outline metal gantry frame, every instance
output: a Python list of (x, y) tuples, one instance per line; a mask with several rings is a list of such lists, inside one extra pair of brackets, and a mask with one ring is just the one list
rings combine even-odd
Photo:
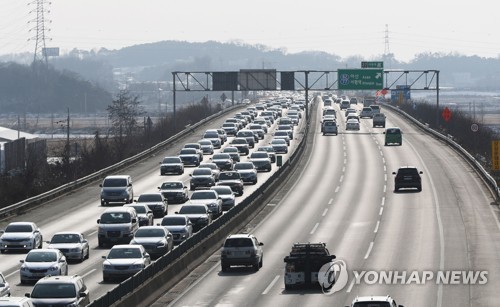
[[(309, 98), (309, 91), (329, 91), (338, 90), (338, 70), (296, 70), (294, 71), (276, 71), (275, 78), (276, 85), (280, 86), (280, 88), (266, 88), (264, 87), (256, 89), (238, 89), (238, 91), (281, 91), (281, 83), (278, 77), (283, 73), (294, 73), (294, 89), (283, 89), (285, 90), (304, 91), (306, 103), (306, 118), (309, 118), (309, 112), (308, 108)], [(439, 126), (439, 70), (383, 70), (384, 74), (384, 88), (377, 89), (373, 89), (374, 91), (383, 90), (392, 90), (401, 89), (397, 86), (403, 86), (411, 91), (418, 90), (435, 90), (437, 110), (436, 117), (436, 125)], [(214, 73), (238, 73), (238, 71), (210, 71), (186, 72), (172, 71), (173, 105), (174, 131), (176, 131), (176, 92), (215, 91), (213, 88), (213, 77)], [(215, 90), (220, 92), (231, 91), (234, 103), (234, 89), (232, 90)], [(178, 85), (182, 89), (177, 89)]]

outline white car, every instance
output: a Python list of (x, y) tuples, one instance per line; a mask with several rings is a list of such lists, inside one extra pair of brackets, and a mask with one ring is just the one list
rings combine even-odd
[(0, 297), (7, 297), (11, 295), (11, 291), (9, 283), (7, 281), (2, 273), (0, 271)]
[(132, 245), (116, 245), (112, 247), (107, 256), (102, 256), (104, 260), (103, 265), (103, 281), (108, 281), (114, 278), (127, 278), (134, 275), (138, 272), (143, 269), (151, 263), (151, 258), (142, 245)]
[(222, 201), (215, 190), (197, 190), (192, 193), (190, 198), (189, 205), (195, 205), (202, 204), (207, 206), (211, 211), (214, 218), (219, 217), (222, 213)]
[(173, 236), (173, 240), (174, 244), (178, 244), (189, 238), (193, 235), (193, 226), (188, 216), (184, 215), (177, 214), (175, 215), (171, 215), (165, 216), (162, 220), (160, 225), (166, 227), (170, 232)]
[(49, 244), (47, 248), (52, 249), (58, 249), (65, 255), (66, 259), (75, 259), (81, 261), (89, 258), (90, 250), (88, 240), (85, 239), (83, 234), (76, 232), (59, 232), (54, 234), (51, 240), (46, 242)]
[(37, 281), (42, 278), (49, 275), (51, 276), (58, 275), (68, 275), (68, 266), (66, 258), (62, 252), (57, 249), (41, 249), (37, 250), (32, 250), (27, 254), (25, 259), (20, 261), (22, 264), (20, 270), (20, 282), (23, 284), (29, 281)]
[(138, 229), (134, 235), (134, 237), (131, 241), (130, 244), (142, 245), (150, 256), (155, 259), (160, 257), (170, 252), (173, 248), (173, 237), (169, 230), (164, 226), (143, 226)]
[(13, 222), (8, 224), (3, 232), (0, 237), (0, 252), (3, 253), (9, 250), (30, 250), (43, 247), (43, 237), (40, 230), (35, 223), (29, 222)]
[(372, 108), (368, 107), (364, 107), (361, 112), (360, 114), (360, 118), (364, 118), (366, 117), (370, 118), (373, 118), (373, 112)]
[(360, 125), (358, 120), (356, 119), (348, 119), (346, 123), (346, 130), (360, 130)]

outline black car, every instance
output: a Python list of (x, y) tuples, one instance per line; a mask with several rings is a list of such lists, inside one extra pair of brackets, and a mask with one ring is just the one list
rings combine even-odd
[(400, 167), (397, 172), (393, 172), (393, 175), (395, 175), (395, 191), (397, 191), (401, 188), (415, 188), (419, 191), (422, 191), (421, 178), (420, 174), (423, 174), (423, 172), (418, 170), (416, 167), (410, 166)]
[(184, 173), (184, 166), (183, 162), (180, 157), (176, 156), (172, 156), (170, 157), (165, 157), (160, 164), (160, 174), (163, 175), (170, 173), (174, 173), (179, 175)]
[(158, 188), (161, 194), (166, 198), (169, 203), (184, 203), (189, 199), (188, 192), (187, 188), (182, 181), (169, 181), (165, 182)]
[(210, 168), (196, 168), (190, 176), (191, 176), (190, 185), (190, 190), (194, 190), (199, 187), (208, 188), (215, 185), (215, 175)]
[(207, 206), (203, 204), (195, 205), (183, 205), (177, 214), (181, 214), (187, 216), (191, 222), (193, 227), (193, 231), (197, 231), (206, 226), (212, 222), (212, 214), (211, 210)]
[(243, 195), (244, 185), (240, 173), (236, 171), (226, 171), (221, 173), (219, 176), (219, 182), (217, 182), (217, 185), (223, 185), (228, 186), (234, 191), (232, 192), (238, 193), (239, 196)]
[(231, 145), (232, 146), (237, 147), (239, 152), (243, 155), (248, 155), (249, 153), (249, 145), (247, 139), (244, 137), (237, 137), (233, 139), (234, 140), (230, 143)]
[(233, 161), (229, 153), (218, 153), (213, 155), (211, 159), (213, 163), (214, 163), (218, 166), (221, 171), (228, 170), (232, 170), (233, 168)]

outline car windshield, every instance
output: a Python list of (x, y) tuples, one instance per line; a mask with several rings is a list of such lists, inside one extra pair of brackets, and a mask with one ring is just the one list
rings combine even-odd
[(212, 191), (195, 191), (191, 196), (191, 200), (208, 199), (217, 199), (217, 194)]
[(235, 126), (235, 124), (233, 123), (225, 123), (221, 126), (224, 127), (229, 127), (234, 128)]
[(196, 149), (192, 148), (185, 148), (181, 150), (180, 153), (181, 155), (192, 154), (197, 154), (196, 151)]
[(198, 149), (200, 145), (198, 144), (188, 143), (190, 144), (186, 144), (185, 143), (184, 148), (191, 148)]
[(28, 262), (53, 262), (57, 261), (57, 256), (56, 252), (29, 252), (27, 256), (25, 261)]
[(217, 170), (218, 168), (216, 164), (208, 163), (204, 163), (206, 164), (202, 164), (197, 168), (205, 168), (213, 170)]
[(179, 212), (181, 214), (205, 214), (206, 212), (206, 210), (204, 206), (186, 205), (184, 206), (182, 206)]
[(219, 138), (219, 134), (216, 132), (212, 133), (205, 133), (203, 137), (204, 138), (210, 139), (213, 138)]
[(169, 217), (164, 217), (161, 224), (163, 226), (177, 226), (186, 225), (186, 220), (184, 217), (168, 216)]
[(109, 254), (106, 259), (119, 259), (138, 258), (142, 258), (141, 250), (138, 248), (112, 248), (109, 253)]
[(218, 186), (216, 187), (215, 187), (210, 188), (214, 190), (220, 195), (231, 195), (233, 193), (230, 187), (222, 186)]
[(212, 146), (212, 145), (211, 141), (207, 140), (205, 141), (199, 141), (199, 144), (203, 146)]
[(161, 202), (162, 200), (161, 194), (141, 194), (138, 199), (137, 201), (140, 202)]
[(406, 175), (417, 175), (418, 173), (417, 169), (415, 168), (403, 168), (398, 170), (398, 174), (401, 175), (405, 176)]
[(255, 159), (267, 158), (269, 157), (267, 153), (265, 152), (255, 152), (251, 154), (250, 158)]
[(241, 178), (239, 174), (240, 173), (234, 172), (224, 172), (220, 174), (219, 179), (220, 180), (230, 180), (239, 179)]
[(52, 238), (50, 242), (51, 244), (60, 243), (79, 243), (80, 241), (80, 236), (76, 234), (55, 234)]
[(127, 186), (127, 179), (117, 178), (107, 178), (109, 179), (105, 179), (102, 185), (104, 187), (123, 187)]
[(165, 235), (165, 233), (163, 229), (155, 228), (146, 228), (140, 227), (136, 232), (134, 236), (137, 237), (164, 237)]
[(265, 147), (261, 147), (256, 150), (258, 151), (273, 152), (274, 152), (274, 149), (271, 147), (267, 147), (267, 146)]
[(30, 225), (8, 225), (5, 230), (6, 233), (11, 232), (9, 233), (26, 232), (32, 232), (33, 230), (32, 226)]
[(288, 136), (288, 132), (284, 131), (276, 131), (275, 134), (275, 136)]
[(132, 207), (136, 210), (136, 211), (138, 214), (142, 214), (147, 212), (146, 207), (147, 206), (143, 206), (135, 205), (133, 206), (129, 206)]
[(226, 153), (237, 153), (238, 151), (239, 150), (235, 147), (228, 147), (224, 148), (223, 152)]
[(228, 238), (230, 239), (226, 239), (224, 246), (225, 247), (252, 247), (253, 245), (252, 239), (250, 238)]
[(162, 184), (161, 189), (182, 189), (183, 187), (183, 183), (179, 182), (166, 182)]
[(283, 139), (273, 139), (271, 143), (277, 145), (281, 145), (286, 144), (286, 141)]
[(164, 164), (165, 164), (182, 163), (180, 159), (181, 158), (175, 157), (166, 157), (168, 158), (164, 158), (162, 162)]
[(225, 160), (230, 159), (230, 156), (227, 154), (215, 154), (212, 159), (215, 160)]
[(30, 296), (33, 298), (73, 298), (77, 297), (75, 284), (69, 283), (37, 283), (34, 287)]
[(103, 213), (101, 217), (100, 222), (102, 224), (115, 224), (126, 223), (130, 222), (131, 218), (129, 213), (127, 212), (109, 212), (107, 213)]
[(398, 129), (387, 129), (386, 132), (386, 134), (400, 134), (400, 130)]
[(234, 167), (235, 170), (243, 170), (254, 169), (254, 167), (253, 163), (241, 162), (243, 163), (236, 163)]
[(207, 175), (211, 175), (212, 173), (211, 169), (205, 168), (196, 168), (198, 169), (194, 169), (193, 174), (194, 176)]
[[(247, 143), (246, 139), (238, 138), (237, 138), (233, 140), (232, 143), (233, 144), (247, 144)], [(253, 136), (253, 133), (252, 134)]]

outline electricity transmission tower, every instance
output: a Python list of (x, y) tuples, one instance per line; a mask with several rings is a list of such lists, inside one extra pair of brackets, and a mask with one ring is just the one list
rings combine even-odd
[(28, 22), (36, 24), (28, 32), (35, 32), (34, 36), (28, 39), (29, 41), (34, 39), (35, 43), (34, 59), (33, 64), (42, 63), (46, 65), (44, 66), (48, 66), (48, 62), (47, 55), (45, 52), (46, 45), (46, 41), (51, 39), (46, 37), (45, 32), (50, 30), (46, 25), (52, 21), (46, 19), (44, 15), (46, 13), (50, 13), (49, 7), (51, 3), (46, 0), (34, 0), (28, 4), (37, 6), (28, 13), (37, 16)]
[(388, 56), (390, 54), (389, 41), (389, 33), (388, 24), (386, 24), (385, 27), (385, 41), (384, 56)]

